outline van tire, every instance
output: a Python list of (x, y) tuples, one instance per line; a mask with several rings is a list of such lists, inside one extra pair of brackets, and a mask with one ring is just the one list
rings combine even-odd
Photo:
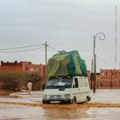
[(41, 102), (44, 104), (46, 104), (46, 102), (44, 101)]
[(49, 104), (51, 102), (45, 101), (43, 99), (43, 102), (42, 100), (43, 104)]
[(71, 102), (71, 104), (76, 104), (76, 99), (75, 96)]
[(90, 101), (91, 99), (91, 97), (87, 96), (86, 98), (86, 102)]

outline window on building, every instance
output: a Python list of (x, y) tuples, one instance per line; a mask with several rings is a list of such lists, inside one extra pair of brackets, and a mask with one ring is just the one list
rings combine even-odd
[(101, 75), (104, 75), (104, 72), (102, 72)]
[(36, 71), (39, 71), (39, 68), (36, 68)]
[(33, 71), (33, 68), (31, 68), (30, 71)]
[(30, 68), (26, 67), (25, 70), (28, 71), (29, 69)]

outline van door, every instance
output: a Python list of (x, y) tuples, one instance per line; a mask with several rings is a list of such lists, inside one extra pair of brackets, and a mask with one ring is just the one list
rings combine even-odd
[(72, 88), (73, 86), (72, 90), (73, 98), (75, 98), (77, 103), (81, 102), (80, 101), (80, 91), (78, 78), (74, 78), (73, 80), (73, 84)]

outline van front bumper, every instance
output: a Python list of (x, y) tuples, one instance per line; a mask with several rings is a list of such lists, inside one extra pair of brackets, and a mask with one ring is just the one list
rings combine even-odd
[(57, 102), (64, 103), (71, 103), (72, 100), (69, 98), (67, 99), (43, 99), (42, 102), (45, 103), (49, 103), (57, 101)]
[(51, 95), (45, 94), (44, 93), (42, 102), (45, 103), (50, 103), (56, 101), (63, 103), (70, 103), (71, 101), (71, 95), (69, 94), (60, 94), (62, 95), (58, 94), (52, 95), (54, 94)]

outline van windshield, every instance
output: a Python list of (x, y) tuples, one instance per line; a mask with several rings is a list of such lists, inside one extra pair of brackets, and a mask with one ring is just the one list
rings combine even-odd
[(45, 89), (53, 89), (66, 88), (71, 88), (72, 84), (72, 79), (53, 79), (49, 80), (47, 85), (46, 85)]

